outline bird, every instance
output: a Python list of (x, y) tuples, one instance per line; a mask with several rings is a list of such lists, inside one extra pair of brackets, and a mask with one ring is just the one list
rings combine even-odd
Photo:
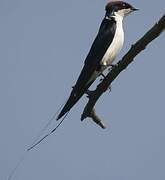
[(103, 71), (109, 67), (111, 66), (117, 55), (122, 48), (124, 42), (123, 19), (124, 17), (133, 12), (139, 9), (137, 9), (128, 3), (124, 1), (120, 1), (114, 0), (108, 2), (105, 7), (105, 15), (101, 23), (98, 33), (84, 62), (84, 65), (76, 82), (72, 89), (72, 90), (68, 99), (60, 112), (57, 117), (56, 120), (58, 120), (64, 116), (64, 115), (70, 111), (70, 110), (78, 101), (88, 90), (88, 89), (97, 78), (101, 75), (103, 75)]

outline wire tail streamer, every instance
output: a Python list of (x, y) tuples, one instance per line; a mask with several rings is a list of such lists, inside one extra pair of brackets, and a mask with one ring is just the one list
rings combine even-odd
[(50, 135), (54, 133), (61, 124), (62, 124), (69, 112), (67, 112), (67, 113), (59, 123), (51, 132), (47, 134), (42, 138), (31, 146), (26, 150), (29, 151), (31, 150), (39, 144)]
[(15, 167), (11, 172), (8, 178), (8, 180), (10, 180), (13, 176), (16, 171), (19, 167), (25, 158), (26, 155), (28, 151), (25, 151), (24, 153), (19, 160)]
[[(59, 112), (62, 108), (65, 103), (64, 102), (54, 114), (43, 128), (38, 134), (33, 142), (31, 146), (33, 146), (35, 143), (36, 145), (36, 143), (40, 138), (44, 131), (45, 131), (55, 118)], [(29, 148), (28, 147), (28, 149), (29, 149)]]
[(57, 114), (63, 106), (65, 104), (63, 103), (57, 111), (48, 122), (40, 132), (37, 136), (34, 141), (30, 147), (26, 149), (24, 153), (20, 158), (14, 169), (13, 169), (9, 175), (8, 180), (12, 180), (11, 179), (16, 171), (20, 166), (25, 158), (28, 152), (38, 145), (39, 144), (46, 138), (50, 135), (54, 133), (58, 128), (62, 124), (69, 112), (68, 110), (68, 112), (57, 125), (56, 127), (42, 138), (39, 141), (39, 139), (43, 133), (48, 127), (55, 118)]

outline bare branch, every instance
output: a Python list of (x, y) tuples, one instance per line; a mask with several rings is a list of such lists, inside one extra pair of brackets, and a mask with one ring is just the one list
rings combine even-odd
[(96, 114), (94, 107), (97, 101), (100, 97), (108, 88), (111, 84), (122, 71), (127, 68), (127, 67), (141, 51), (143, 51), (149, 43), (158, 37), (165, 29), (165, 15), (163, 15), (161, 19), (140, 39), (135, 43), (125, 55), (112, 69), (107, 75), (101, 83), (97, 86), (96, 90), (92, 91), (92, 93), (87, 97), (89, 98), (88, 102), (85, 107), (82, 115), (81, 116), (81, 120), (83, 120), (88, 117), (93, 119), (92, 120), (96, 123), (98, 124), (103, 128), (105, 128), (104, 123), (103, 125), (102, 121)]

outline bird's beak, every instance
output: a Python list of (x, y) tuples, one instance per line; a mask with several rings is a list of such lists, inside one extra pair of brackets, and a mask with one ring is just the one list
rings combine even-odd
[(132, 7), (132, 9), (130, 10), (134, 11), (138, 11), (139, 9)]

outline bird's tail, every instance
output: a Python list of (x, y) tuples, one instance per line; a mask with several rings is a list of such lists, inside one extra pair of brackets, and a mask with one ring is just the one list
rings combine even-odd
[(69, 98), (68, 99), (66, 103), (61, 111), (57, 117), (56, 120), (58, 120), (68, 112), (77, 102), (82, 96), (85, 92), (85, 90), (78, 94), (74, 92), (76, 91), (73, 90), (72, 91)]

